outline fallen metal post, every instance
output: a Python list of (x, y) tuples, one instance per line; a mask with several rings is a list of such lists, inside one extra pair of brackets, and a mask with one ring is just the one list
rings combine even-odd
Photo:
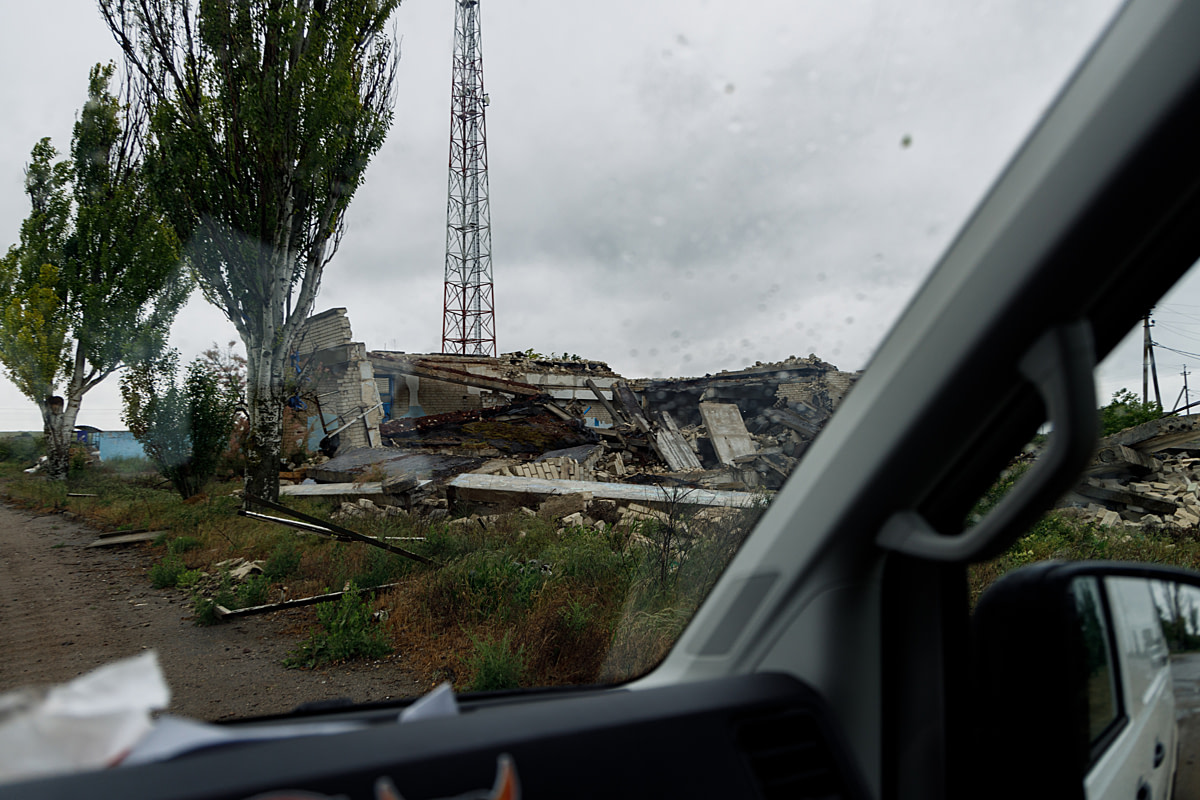
[[(314, 533), (323, 533), (332, 537), (346, 541), (354, 541), (368, 544), (431, 566), (438, 567), (442, 566), (439, 562), (327, 521), (307, 515), (282, 505), (247, 495), (246, 501), (280, 513), (288, 514), (314, 527), (304, 529)], [(245, 517), (254, 514), (243, 509), (238, 512)], [(287, 520), (272, 519), (272, 521), (288, 524)]]

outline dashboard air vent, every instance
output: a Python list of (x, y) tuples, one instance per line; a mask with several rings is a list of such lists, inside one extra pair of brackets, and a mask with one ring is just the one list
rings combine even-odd
[(838, 766), (819, 723), (811, 713), (803, 710), (787, 710), (743, 719), (736, 729), (736, 738), (739, 749), (745, 758), (765, 800), (799, 799), (830, 800), (847, 797), (846, 788)]

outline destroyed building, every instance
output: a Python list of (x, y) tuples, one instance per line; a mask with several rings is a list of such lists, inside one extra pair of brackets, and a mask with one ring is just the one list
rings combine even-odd
[(549, 359), (514, 353), (495, 357), (372, 351), (353, 339), (345, 309), (333, 309), (311, 317), (303, 332), (297, 358), (312, 375), (310, 421), (332, 459), (308, 470), (308, 487), (289, 487), (285, 494), (337, 494), (336, 485), (354, 483), (354, 494), (408, 507), (421, 503), (444, 507), (446, 501), (544, 502), (546, 496), (581, 493), (628, 505), (660, 502), (668, 491), (686, 490), (694, 505), (746, 506), (753, 490), (778, 488), (857, 378), (812, 355), (699, 377), (626, 380), (599, 360)]
[(1100, 440), (1096, 454), (1082, 481), (1058, 503), (1059, 511), (1105, 526), (1136, 529), (1147, 528), (1195, 529), (1200, 526), (1200, 415), (1162, 417), (1113, 434)]

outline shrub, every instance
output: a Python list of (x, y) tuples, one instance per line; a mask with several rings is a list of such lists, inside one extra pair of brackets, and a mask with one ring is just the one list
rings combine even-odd
[(296, 572), (302, 559), (302, 555), (293, 538), (287, 538), (280, 542), (273, 550), (269, 556), (263, 568), (263, 577), (270, 581), (283, 580)]
[(264, 575), (253, 575), (248, 578), (237, 591), (237, 597), (238, 607), (242, 608), (267, 604), (269, 589), (269, 582)]
[(216, 624), (221, 620), (216, 611), (217, 603), (213, 599), (200, 596), (195, 598), (193, 605), (194, 623), (198, 626), (210, 626)]
[(359, 657), (372, 658), (383, 656), (390, 652), (391, 648), (384, 633), (375, 625), (367, 599), (359, 595), (356, 587), (352, 581), (346, 592), (338, 601), (325, 604), (319, 607), (317, 613), (318, 621), (324, 630), (312, 632), (307, 640), (284, 661), (286, 667), (311, 668), (322, 664), (339, 662)]
[(152, 585), (156, 588), (172, 588), (178, 585), (179, 579), (188, 570), (182, 561), (172, 554), (150, 567), (149, 574)]
[(179, 588), (186, 589), (194, 587), (199, 583), (203, 576), (203, 572), (197, 568), (190, 570), (186, 570), (179, 574), (175, 585)]
[(44, 437), (40, 435), (21, 434), (16, 436), (6, 437), (0, 440), (0, 461), (12, 461), (20, 463), (32, 463), (45, 453)]
[(474, 678), (470, 687), (471, 691), (493, 691), (518, 688), (525, 669), (525, 655), (523, 646), (513, 652), (510, 634), (506, 633), (500, 641), (486, 641), (472, 637), (474, 648), (467, 661), (469, 667), (474, 673)]
[(215, 473), (221, 455), (228, 445), (238, 398), (221, 380), (216, 371), (201, 360), (192, 361), (182, 386), (177, 382), (178, 352), (171, 351), (161, 357), (133, 367), (121, 379), (120, 388), (124, 402), (123, 420), (162, 474), (185, 499), (198, 494)]

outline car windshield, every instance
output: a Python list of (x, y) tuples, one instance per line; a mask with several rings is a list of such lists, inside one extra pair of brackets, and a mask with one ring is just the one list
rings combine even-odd
[(645, 673), (662, 659), (756, 521), (852, 387), (890, 326), (1116, 11), (1117, 2), (760, 2), (748, 7), (706, 2), (342, 3), (318, 21), (303, 4), (245, 5), (64, 0), (6, 8), (0, 52), (5, 68), (0, 230), (11, 247), (0, 268), (0, 456), (4, 456), (0, 639), (8, 643), (0, 690), (63, 680), (118, 657), (155, 649), (173, 692), (171, 711), (210, 720), (287, 712), (305, 703), (386, 701), (418, 695), (445, 681), (461, 692), (621, 681)]

